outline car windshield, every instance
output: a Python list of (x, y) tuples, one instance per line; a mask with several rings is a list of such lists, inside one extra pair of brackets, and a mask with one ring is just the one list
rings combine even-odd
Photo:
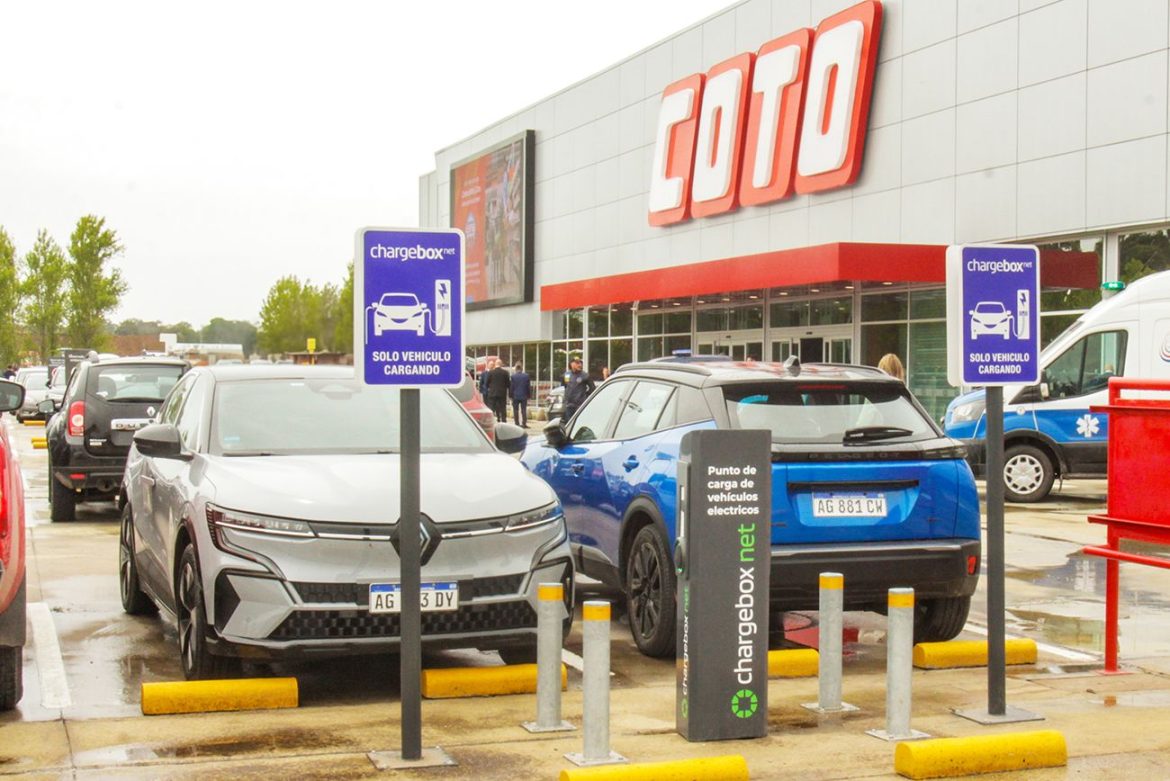
[(418, 306), (418, 298), (412, 294), (384, 294), (380, 302), (381, 306), (394, 306), (398, 307), (407, 306)]
[[(213, 454), (238, 456), (398, 452), (400, 445), (399, 393), (396, 389), (368, 387), (348, 379), (302, 379), (274, 378), (268, 379), (218, 383), (215, 394), (211, 446)], [(439, 389), (423, 389), (420, 394), (421, 451), (426, 452), (490, 452), (492, 448), (479, 428), (447, 392)]]
[(177, 382), (183, 372), (182, 365), (153, 365), (147, 364), (117, 365), (102, 365), (98, 364), (91, 369), (89, 381), (92, 393), (108, 402), (161, 402)]
[(723, 391), (732, 427), (744, 429), (770, 429), (774, 444), (828, 443), (859, 444), (873, 442), (910, 442), (930, 439), (940, 436), (931, 423), (913, 404), (904, 388), (891, 383), (860, 383), (840, 384), (826, 383), (775, 382), (767, 383), (723, 386)]

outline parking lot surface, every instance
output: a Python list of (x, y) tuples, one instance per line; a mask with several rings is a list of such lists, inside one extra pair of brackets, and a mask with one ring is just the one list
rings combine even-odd
[[(167, 619), (126, 616), (119, 603), (117, 577), (118, 515), (112, 503), (82, 503), (72, 523), (49, 523), (45, 455), (30, 446), (35, 429), (17, 426), (5, 415), (21, 458), (28, 492), (30, 639), (24, 654), (25, 696), (16, 711), (0, 716), (0, 773), (25, 779), (76, 778), (371, 778), (386, 775), (372, 765), (368, 751), (396, 751), (400, 743), (397, 657), (383, 655), (245, 668), (245, 675), (294, 675), (300, 685), (300, 707), (292, 710), (143, 717), (140, 704), (142, 682), (181, 680), (173, 625)], [(914, 672), (912, 727), (936, 737), (982, 735), (1042, 728), (1060, 730), (1068, 740), (1069, 767), (1027, 772), (1028, 779), (1170, 778), (1170, 732), (1156, 727), (1170, 719), (1170, 572), (1122, 566), (1121, 653), (1126, 675), (1100, 676), (1104, 607), (1104, 563), (1077, 553), (1082, 545), (1101, 542), (1104, 532), (1085, 520), (1104, 505), (1104, 481), (1085, 481), (1058, 487), (1051, 500), (1039, 505), (1010, 505), (1007, 510), (1007, 635), (1033, 638), (1041, 645), (1038, 664), (1008, 668), (1007, 703), (1045, 716), (1037, 723), (983, 727), (954, 715), (951, 709), (986, 706), (987, 673), (983, 668)], [(800, 706), (817, 699), (816, 678), (776, 679), (769, 683), (769, 736), (760, 740), (689, 744), (674, 732), (675, 664), (638, 654), (617, 604), (611, 632), (612, 662), (611, 745), (634, 763), (742, 753), (754, 778), (893, 778), (893, 745), (864, 734), (885, 724), (885, 619), (873, 614), (847, 613), (843, 697), (860, 711), (822, 717)], [(552, 778), (570, 766), (563, 754), (581, 751), (580, 622), (566, 642), (569, 679), (562, 715), (579, 728), (576, 732), (532, 735), (519, 726), (536, 714), (533, 695), (423, 701), (423, 746), (439, 745), (459, 763), (455, 767), (397, 771), (401, 778)], [(786, 646), (817, 645), (816, 613), (791, 613), (785, 618)], [(497, 654), (462, 651), (424, 655), (424, 666), (500, 665)], [(964, 639), (979, 639), (986, 626), (985, 588), (981, 584)], [(617, 599), (603, 587), (586, 584), (577, 599)]]

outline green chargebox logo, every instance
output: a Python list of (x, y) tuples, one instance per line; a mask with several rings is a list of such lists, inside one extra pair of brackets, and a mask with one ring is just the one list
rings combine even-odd
[(749, 718), (755, 714), (758, 708), (759, 701), (757, 696), (753, 691), (746, 689), (740, 689), (731, 699), (731, 711), (738, 718)]

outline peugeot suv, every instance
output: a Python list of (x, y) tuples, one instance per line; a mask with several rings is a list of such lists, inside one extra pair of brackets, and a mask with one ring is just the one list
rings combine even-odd
[(792, 358), (785, 365), (749, 362), (655, 362), (624, 365), (593, 393), (570, 421), (552, 420), (545, 428), (546, 441), (528, 445), (521, 461), (553, 487), (562, 503), (579, 572), (624, 590), (634, 640), (642, 652), (655, 657), (672, 653), (675, 637), (675, 571), (671, 553), (676, 539), (677, 473), (681, 439), (687, 432), (704, 428), (767, 429), (772, 440), (771, 612), (818, 608), (818, 575), (826, 570), (845, 574), (845, 609), (883, 611), (891, 586), (916, 589), (915, 635), (918, 640), (949, 640), (964, 628), (982, 557), (976, 486), (961, 444), (943, 434), (901, 382), (866, 366), (800, 364)]
[(59, 411), (49, 421), (46, 430), (49, 459), (49, 496), (52, 521), (74, 520), (77, 501), (114, 499), (118, 494), (133, 432), (151, 422), (161, 407), (163, 400), (190, 366), (185, 360), (152, 357), (147, 358), (116, 358), (95, 362), (83, 361), (74, 370), (65, 389)]

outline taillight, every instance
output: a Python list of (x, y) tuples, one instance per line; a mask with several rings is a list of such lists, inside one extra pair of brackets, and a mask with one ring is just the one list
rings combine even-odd
[(76, 401), (71, 404), (69, 409), (67, 421), (68, 425), (68, 435), (79, 437), (84, 434), (85, 424), (85, 403), (82, 401)]

